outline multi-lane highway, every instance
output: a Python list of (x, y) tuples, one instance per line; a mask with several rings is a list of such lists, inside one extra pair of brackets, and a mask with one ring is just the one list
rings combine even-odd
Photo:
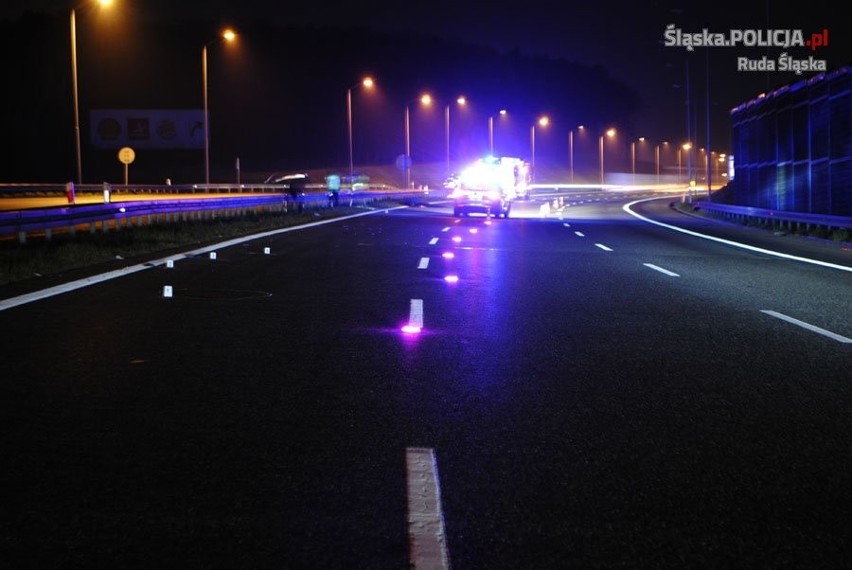
[(747, 229), (677, 213), (665, 198), (599, 193), (563, 194), (559, 210), (515, 206), (512, 219), (453, 218), (449, 203), (392, 209), (193, 251), (43, 291), (0, 288), (3, 356), (0, 366), (0, 503), (1, 568), (596, 568), (844, 567), (852, 556), (852, 470), (852, 252), (837, 245)]

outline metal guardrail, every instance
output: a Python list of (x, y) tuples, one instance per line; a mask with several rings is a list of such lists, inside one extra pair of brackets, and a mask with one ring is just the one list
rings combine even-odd
[(771, 225), (780, 229), (804, 229), (808, 230), (820, 227), (830, 231), (836, 229), (852, 230), (852, 217), (793, 212), (724, 204), (706, 201), (693, 202), (693, 207), (703, 210), (712, 214), (745, 222), (754, 221)]
[[(0, 235), (17, 234), (19, 243), (25, 243), (29, 234), (43, 234), (49, 239), (53, 231), (58, 230), (74, 234), (80, 226), (86, 226), (91, 234), (98, 230), (109, 231), (111, 227), (117, 228), (159, 221), (183, 222), (243, 216), (250, 212), (262, 211), (283, 212), (324, 208), (329, 206), (328, 194), (324, 192), (304, 193), (296, 197), (280, 192), (276, 193), (203, 197), (147, 200), (123, 198), (119, 201), (40, 208), (32, 208), (0, 212)], [(345, 191), (340, 193), (339, 199), (340, 205), (365, 205), (382, 199), (411, 200), (423, 196), (422, 192), (416, 193), (401, 191), (373, 191), (353, 192)]]

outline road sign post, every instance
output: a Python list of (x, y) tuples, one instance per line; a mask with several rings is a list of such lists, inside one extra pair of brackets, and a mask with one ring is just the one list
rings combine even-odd
[(128, 165), (135, 161), (135, 152), (132, 148), (128, 147), (122, 147), (118, 152), (118, 158), (121, 163), (124, 164), (124, 182), (125, 186), (128, 185)]

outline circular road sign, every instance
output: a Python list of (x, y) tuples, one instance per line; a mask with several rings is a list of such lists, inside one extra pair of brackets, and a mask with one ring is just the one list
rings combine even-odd
[(122, 147), (118, 152), (118, 157), (119, 161), (126, 165), (131, 164), (135, 159), (135, 153), (133, 149), (129, 147)]

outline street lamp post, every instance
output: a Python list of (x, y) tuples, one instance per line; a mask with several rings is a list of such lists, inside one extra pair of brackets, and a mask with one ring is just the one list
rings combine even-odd
[(202, 68), (203, 90), (204, 137), (205, 165), (205, 184), (210, 185), (209, 135), (209, 117), (208, 94), (208, 79), (207, 48), (221, 39), (231, 42), (236, 38), (236, 33), (230, 29), (225, 29), (220, 36), (204, 45), (202, 49)]
[[(411, 184), (411, 169), (410, 146), (410, 103), (407, 103), (405, 107), (404, 133), (405, 143), (405, 156), (403, 165), (406, 172), (406, 188), (410, 190)], [(432, 100), (430, 94), (424, 94), (417, 100), (424, 105), (430, 105)]]
[(599, 151), (600, 173), (600, 181), (602, 187), (605, 183), (604, 164), (604, 135), (611, 138), (611, 137), (615, 136), (615, 129), (611, 128), (604, 133), (600, 135), (599, 140)]
[[(569, 163), (570, 183), (574, 184), (574, 129), (569, 130)], [(579, 130), (583, 130), (585, 126), (580, 125), (576, 128)]]
[(549, 118), (546, 116), (542, 116), (536, 122), (531, 125), (531, 160), (532, 174), (534, 178), (536, 173), (535, 156), (535, 131), (536, 123), (542, 127), (549, 125)]
[[(635, 185), (636, 183), (636, 141), (631, 141), (631, 162), (632, 180), (632, 184)], [(640, 142), (644, 142), (644, 137), (641, 137), (637, 140)]]
[[(495, 115), (490, 115), (488, 121), (489, 145), (489, 154), (493, 156), (494, 154), (494, 126), (493, 121)], [(507, 111), (505, 109), (501, 109), (498, 113), (500, 115), (506, 115)]]
[[(445, 107), (445, 131), (446, 153), (446, 166), (447, 174), (449, 174), (451, 169), (450, 168), (450, 106), (448, 103)], [(466, 103), (466, 99), (464, 96), (460, 96), (456, 99), (456, 103), (460, 106), (464, 106)]]
[[(78, 77), (77, 51), (76, 30), (76, 11), (72, 8), (70, 12), (70, 39), (72, 74), (72, 92), (74, 119), (74, 127), (76, 158), (77, 184), (82, 184), (82, 157), (79, 112)], [(112, 0), (99, 0), (100, 6), (108, 6)]]
[(348, 133), (349, 155), (349, 169), (350, 181), (354, 174), (353, 141), (352, 112), (352, 89), (359, 86), (370, 88), (374, 85), (372, 78), (366, 77), (359, 83), (351, 87), (347, 91), (347, 121)]

